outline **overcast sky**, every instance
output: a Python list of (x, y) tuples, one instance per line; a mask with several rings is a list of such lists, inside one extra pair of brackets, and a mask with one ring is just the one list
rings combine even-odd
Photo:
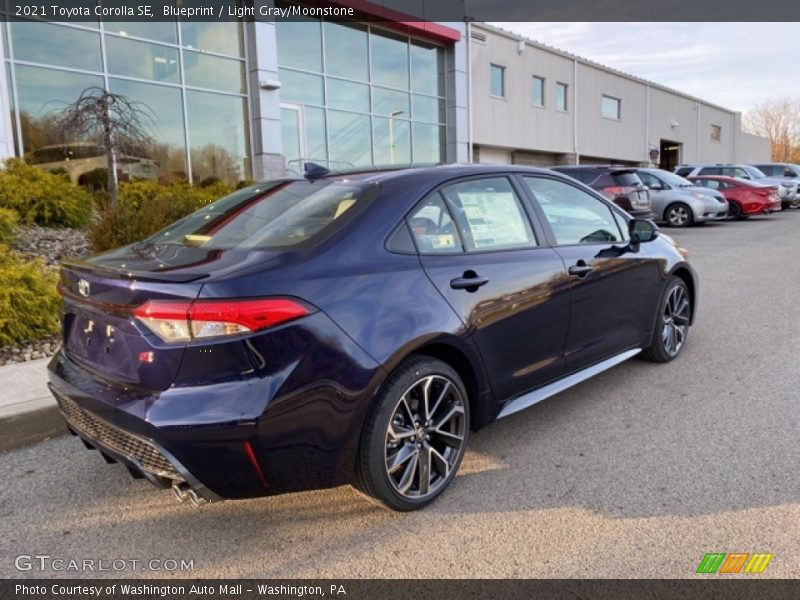
[(517, 22), (494, 24), (524, 36), (631, 74), (639, 76), (734, 110), (745, 111), (766, 100), (784, 97), (800, 97), (800, 80), (797, 67), (800, 62), (800, 23), (530, 23)]

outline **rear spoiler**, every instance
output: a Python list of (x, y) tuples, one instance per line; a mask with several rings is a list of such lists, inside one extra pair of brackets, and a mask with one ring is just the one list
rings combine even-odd
[(160, 282), (186, 283), (209, 277), (208, 273), (186, 273), (180, 274), (172, 272), (168, 273), (150, 272), (140, 272), (111, 267), (106, 265), (101, 266), (92, 264), (86, 261), (74, 259), (67, 259), (60, 262), (61, 266), (75, 271), (103, 275), (109, 275), (123, 279)]

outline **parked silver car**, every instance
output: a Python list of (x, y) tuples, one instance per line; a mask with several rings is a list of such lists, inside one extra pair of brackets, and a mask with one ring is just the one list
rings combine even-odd
[(767, 177), (764, 173), (755, 166), (742, 164), (719, 164), (681, 165), (675, 169), (675, 173), (683, 177), (690, 177), (712, 175), (733, 177), (748, 180), (758, 184), (776, 186), (783, 204), (792, 202), (798, 194), (798, 184), (795, 180), (771, 177)]
[[(785, 180), (800, 184), (800, 165), (789, 163), (758, 163), (760, 164), (752, 164), (770, 178)], [(785, 209), (791, 207), (795, 208), (800, 207), (800, 189), (798, 189), (798, 193), (791, 199), (782, 202), (782, 208)]]
[(651, 210), (656, 221), (662, 221), (674, 227), (687, 227), (697, 223), (728, 218), (728, 202), (719, 192), (698, 186), (678, 175), (661, 169), (640, 168), (636, 170), (639, 177), (649, 189), (650, 193)]

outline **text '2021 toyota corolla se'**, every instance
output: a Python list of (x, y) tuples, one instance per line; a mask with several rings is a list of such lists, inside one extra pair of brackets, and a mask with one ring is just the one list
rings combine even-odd
[(252, 497), (350, 484), (389, 508), (408, 511), (428, 504), (448, 486), (462, 461), (470, 432), (533, 404), (637, 354), (664, 363), (681, 354), (695, 311), (698, 284), (683, 250), (648, 221), (635, 220), (588, 187), (552, 171), (520, 167), (450, 166), (342, 174), (312, 168), (308, 177), (272, 181), (242, 189), (203, 208), (144, 241), (62, 267), (63, 346), (49, 365), (50, 385), (71, 431), (110, 461), (123, 462), (131, 472), (192, 501)]

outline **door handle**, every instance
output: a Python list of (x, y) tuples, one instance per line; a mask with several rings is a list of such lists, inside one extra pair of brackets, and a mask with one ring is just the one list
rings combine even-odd
[(479, 276), (472, 271), (465, 272), (463, 277), (454, 279), (449, 282), (452, 289), (465, 289), (468, 291), (474, 291), (489, 282), (488, 278)]
[(593, 270), (592, 266), (587, 264), (582, 258), (573, 266), (569, 267), (568, 271), (570, 275), (575, 276), (582, 278), (586, 276)]

